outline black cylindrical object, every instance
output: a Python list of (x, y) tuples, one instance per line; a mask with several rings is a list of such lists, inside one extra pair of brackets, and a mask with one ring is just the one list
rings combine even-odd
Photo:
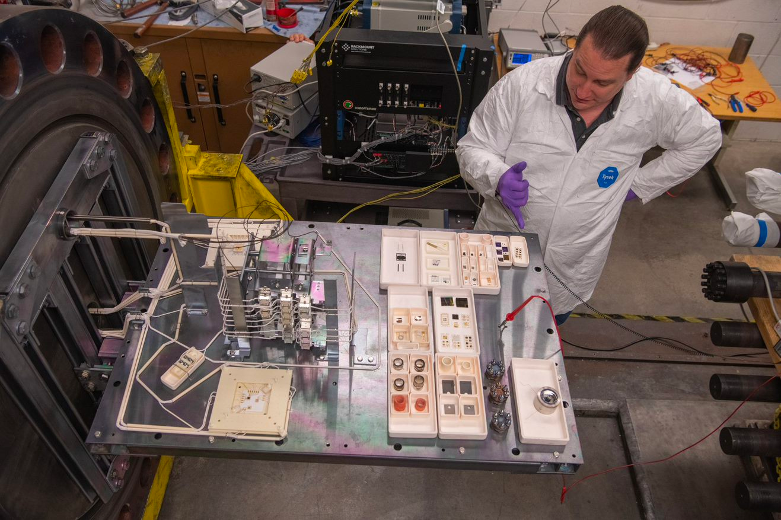
[[(767, 289), (761, 273), (742, 262), (730, 262), (711, 262), (704, 268), (701, 282), (703, 293), (707, 299), (717, 302), (743, 303), (752, 297), (767, 297)], [(781, 273), (775, 272), (766, 272), (773, 297), (781, 297)]]
[[(747, 398), (751, 393), (772, 376), (758, 375), (713, 374), (709, 384), (710, 392), (713, 398), (719, 400), (737, 400), (741, 401)], [(777, 378), (759, 389), (752, 398), (752, 401), (759, 402), (777, 402), (781, 401), (781, 379)]]
[(737, 64), (743, 64), (749, 52), (749, 50), (754, 40), (754, 36), (746, 33), (739, 33), (737, 36), (728, 59), (731, 62)]
[(741, 508), (748, 510), (755, 510), (773, 512), (777, 512), (781, 511), (781, 483), (765, 482), (739, 482), (736, 486), (735, 491), (736, 501)]
[(719, 438), (720, 444), (723, 452), (728, 455), (749, 456), (776, 457), (781, 456), (781, 431), (772, 429), (726, 427), (721, 430)]
[(710, 331), (710, 336), (712, 343), (716, 346), (727, 347), (750, 348), (764, 348), (765, 344), (757, 325), (753, 323), (739, 322), (713, 322)]

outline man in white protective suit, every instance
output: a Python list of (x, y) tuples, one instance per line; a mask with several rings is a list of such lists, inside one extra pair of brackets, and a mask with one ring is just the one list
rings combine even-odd
[[(612, 6), (594, 15), (581, 30), (574, 51), (562, 56), (540, 59), (521, 66), (504, 76), (488, 93), (471, 118), (467, 134), (458, 142), (457, 155), (463, 177), (486, 199), (475, 228), (493, 231), (526, 231), (538, 234), (546, 266), (552, 305), (559, 325), (564, 322), (581, 299), (589, 300), (601, 274), (624, 201), (638, 196), (644, 204), (697, 173), (721, 146), (720, 123), (699, 106), (694, 97), (671, 83), (667, 78), (641, 66), (649, 41), (647, 26), (641, 17), (622, 6)], [(658, 145), (666, 150), (661, 156), (640, 168), (643, 153)]]

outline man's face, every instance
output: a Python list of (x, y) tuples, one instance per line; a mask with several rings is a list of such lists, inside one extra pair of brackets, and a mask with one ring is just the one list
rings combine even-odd
[(634, 74), (627, 71), (631, 57), (627, 55), (617, 60), (605, 59), (602, 55), (591, 43), (591, 37), (587, 36), (583, 42), (579, 42), (570, 61), (566, 75), (567, 85), (573, 106), (580, 111), (586, 110), (608, 104), (624, 85)]

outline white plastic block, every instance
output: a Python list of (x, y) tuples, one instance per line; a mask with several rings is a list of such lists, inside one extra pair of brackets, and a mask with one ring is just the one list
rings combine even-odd
[(415, 230), (388, 228), (382, 229), (381, 250), (380, 289), (387, 289), (389, 285), (419, 285), (419, 259), (418, 255), (419, 241), (419, 232)]
[(510, 236), (510, 248), (513, 265), (515, 267), (528, 267), (529, 261), (528, 245), (525, 237), (519, 236)]
[(195, 348), (191, 347), (181, 355), (177, 361), (161, 376), (161, 382), (172, 390), (176, 390), (205, 360), (205, 355)]
[(437, 353), (447, 353), (469, 355), (479, 354), (480, 347), (472, 289), (453, 288), (455, 289), (433, 289), (432, 293), (435, 349)]

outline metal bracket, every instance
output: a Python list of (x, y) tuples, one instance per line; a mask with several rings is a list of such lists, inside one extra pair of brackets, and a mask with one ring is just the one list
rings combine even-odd
[(111, 174), (111, 166), (117, 155), (114, 136), (101, 132), (91, 132), (82, 135), (35, 212), (5, 263), (0, 268), (0, 296), (3, 300), (2, 326), (0, 330), (0, 383), (17, 403), (41, 436), (60, 460), (88, 499), (108, 501), (113, 491), (98, 463), (85, 447), (82, 434), (69, 413), (64, 409), (49, 384), (26, 351), (35, 335), (28, 335), (75, 243), (61, 237), (61, 225), (55, 217), (68, 212), (90, 213)]
[(112, 488), (116, 491), (120, 489), (124, 483), (125, 475), (130, 468), (130, 457), (126, 455), (119, 455), (114, 458), (107, 474), (108, 480)]
[(101, 366), (93, 367), (82, 366), (78, 367), (74, 367), (74, 371), (83, 388), (89, 392), (103, 392), (109, 380), (112, 371), (112, 367), (108, 366)]
[(81, 213), (88, 213), (109, 178), (109, 168), (117, 155), (111, 134), (91, 132), (83, 135), (78, 142), (7, 260), (0, 270), (0, 295), (5, 296), (3, 319), (11, 334), (21, 338), (28, 333), (30, 325), (35, 319), (61, 266), (65, 261), (75, 242), (62, 240), (57, 214), (63, 215), (70, 210)]

